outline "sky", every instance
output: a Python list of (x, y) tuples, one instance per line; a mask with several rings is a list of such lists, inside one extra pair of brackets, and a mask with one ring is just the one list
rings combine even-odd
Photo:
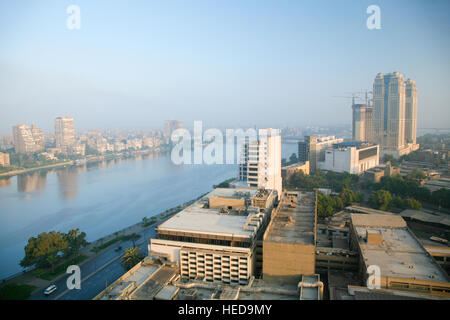
[[(276, 0), (161, 0), (157, 1), (141, 0), (0, 0), (0, 134), (11, 134), (13, 125), (20, 123), (34, 123), (48, 133), (53, 131), (55, 118), (62, 115), (74, 116), (76, 130), (115, 128), (161, 128), (165, 119), (177, 119), (185, 122), (186, 127), (192, 127), (194, 120), (203, 120), (204, 126), (237, 127), (272, 127), (318, 125), (327, 126), (351, 124), (351, 99), (335, 97), (371, 89), (377, 73), (399, 72), (416, 81), (418, 92), (418, 127), (448, 128), (450, 121), (450, 63), (450, 1), (402, 0), (391, 1), (337, 0), (324, 1)], [(368, 5), (379, 5), (381, 12), (381, 30), (369, 30), (366, 25)], [(71, 5), (80, 6), (81, 30), (67, 29), (67, 8)]]

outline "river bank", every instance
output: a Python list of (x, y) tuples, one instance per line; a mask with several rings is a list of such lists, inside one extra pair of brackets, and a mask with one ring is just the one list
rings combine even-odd
[(50, 165), (36, 167), (34, 168), (22, 169), (14, 170), (2, 173), (0, 173), (0, 177), (12, 177), (16, 175), (42, 170), (60, 167), (66, 166), (70, 166), (74, 165), (74, 161), (70, 160), (70, 161), (63, 162)]
[(3, 177), (8, 178), (25, 173), (67, 166), (75, 166), (86, 163), (93, 164), (105, 161), (116, 159), (124, 159), (135, 158), (139, 156), (143, 156), (153, 154), (151, 153), (162, 154), (168, 152), (168, 148), (164, 147), (165, 148), (149, 149), (130, 151), (123, 153), (112, 154), (98, 155), (100, 156), (90, 155), (86, 156), (84, 159), (74, 160), (69, 160), (49, 165), (39, 166), (31, 168), (23, 169), (12, 170), (7, 172), (0, 173), (0, 178)]
[[(170, 217), (184, 209), (200, 199), (204, 194), (175, 207), (166, 210), (152, 217), (148, 220), (144, 219), (141, 221), (89, 243), (86, 247), (80, 250), (80, 256), (84, 257), (83, 261), (78, 265), (80, 266), (94, 259), (106, 250), (110, 249), (113, 245), (117, 245), (126, 241), (120, 240), (124, 237), (134, 234), (140, 235), (140, 239), (136, 242), (145, 242), (149, 243), (150, 239), (145, 239), (146, 232), (170, 218)], [(64, 272), (51, 279), (43, 279), (38, 276), (32, 270), (22, 272), (19, 274), (2, 280), (1, 287), (12, 285), (25, 285), (33, 288), (31, 294), (43, 290), (50, 285), (66, 275)], [(94, 249), (103, 246), (100, 251)], [(115, 242), (114, 239), (120, 239)], [(110, 244), (105, 246), (103, 245), (109, 243)], [(153, 221), (153, 223), (148, 222)]]

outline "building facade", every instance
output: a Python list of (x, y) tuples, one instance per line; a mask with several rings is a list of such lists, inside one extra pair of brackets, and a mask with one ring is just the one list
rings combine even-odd
[(301, 162), (292, 164), (288, 166), (282, 167), (282, 178), (287, 180), (294, 174), (301, 171), (303, 174), (308, 175), (310, 174), (310, 170), (309, 161), (305, 161), (307, 162)]
[(332, 147), (335, 144), (343, 142), (345, 140), (342, 138), (337, 138), (334, 136), (318, 137), (310, 135), (312, 136), (305, 136), (304, 141), (300, 141), (298, 144), (299, 161), (304, 162), (309, 161), (310, 171), (313, 174), (318, 168), (318, 162), (324, 161), (325, 157), (325, 150)]
[(378, 145), (374, 145), (366, 143), (356, 142), (349, 143), (343, 143), (337, 144), (332, 148), (325, 150), (325, 157), (324, 161), (319, 162), (319, 168), (322, 170), (332, 171), (341, 173), (346, 172), (353, 174), (360, 174), (367, 170), (375, 167), (379, 165), (379, 158), (380, 154)]
[(352, 126), (352, 141), (369, 142), (373, 142), (373, 107), (365, 104), (353, 104), (352, 109), (353, 113)]
[(254, 274), (256, 269), (257, 257), (256, 247), (258, 238), (261, 238), (269, 219), (276, 197), (273, 191), (250, 188), (232, 188), (228, 189), (216, 188), (206, 196), (160, 225), (157, 230), (158, 238), (152, 239), (149, 248), (150, 255), (160, 256), (179, 265), (181, 276), (186, 279), (199, 279), (209, 282), (219, 282), (245, 285)]
[(4, 153), (0, 152), (0, 167), (9, 167), (10, 165), (10, 157), (8, 153)]
[(450, 297), (450, 284), (448, 275), (436, 262), (410, 230), (402, 217), (393, 215), (378, 214), (351, 214), (350, 233), (350, 248), (359, 253), (359, 273), (366, 284), (370, 282), (369, 276), (373, 273), (374, 268), (379, 269), (379, 283), (369, 283), (380, 288), (403, 292), (415, 292), (431, 296)]
[(66, 117), (64, 116), (56, 118), (55, 123), (55, 135), (56, 147), (61, 149), (64, 152), (68, 152), (71, 147), (75, 144), (75, 138), (74, 119), (71, 117)]
[(282, 188), (281, 165), (281, 137), (278, 129), (268, 128), (270, 129), (259, 129), (258, 134), (258, 139), (254, 141), (248, 141), (242, 145), (239, 169), (239, 177), (241, 181), (246, 181), (248, 186), (263, 189), (268, 189), (277, 191), (279, 197), (281, 196)]
[(373, 87), (374, 121), (373, 120), (374, 134), (374, 142), (378, 143), (382, 150), (382, 155), (389, 154), (398, 157), (418, 149), (416, 142), (417, 124), (417, 90), (414, 80), (409, 79), (405, 80), (404, 76), (398, 72), (386, 74), (380, 73), (376, 76)]
[(408, 79), (406, 82), (406, 91), (405, 122), (405, 135), (406, 143), (416, 144), (417, 128), (417, 90), (416, 85), (414, 80)]
[(13, 127), (13, 135), (15, 151), (17, 153), (30, 153), (39, 151), (44, 149), (44, 138), (42, 132), (43, 130), (36, 128), (33, 124), (31, 128), (24, 124), (20, 124)]
[(284, 192), (282, 198), (277, 207), (272, 214), (272, 218), (265, 232), (263, 239), (263, 279), (268, 282), (287, 283), (298, 284), (303, 276), (315, 275), (316, 245), (317, 233), (316, 229), (317, 219), (317, 213), (316, 196), (315, 192)]

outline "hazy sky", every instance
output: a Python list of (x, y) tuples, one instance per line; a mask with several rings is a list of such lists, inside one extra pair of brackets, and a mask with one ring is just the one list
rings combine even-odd
[[(102, 128), (161, 127), (164, 119), (179, 119), (191, 127), (194, 120), (203, 120), (206, 126), (262, 126), (351, 124), (350, 100), (335, 98), (348, 92), (371, 89), (376, 74), (397, 71), (416, 81), (419, 95), (419, 127), (450, 127), (450, 121), (450, 58), (450, 1), (415, 1), (411, 0), (379, 1), (336, 0), (320, 1), (181, 0), (177, 1), (119, 0), (0, 0), (0, 134), (11, 134), (11, 126), (18, 123), (35, 123), (46, 131), (53, 131), (54, 118), (61, 115), (74, 116), (76, 129)], [(366, 26), (366, 9), (371, 3), (381, 7), (381, 30), (368, 30)], [(81, 9), (81, 30), (68, 30), (66, 7), (76, 3)]]

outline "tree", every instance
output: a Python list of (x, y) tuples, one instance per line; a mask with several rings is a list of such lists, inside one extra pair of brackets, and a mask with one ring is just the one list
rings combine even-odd
[(136, 243), (135, 243), (137, 239), (138, 239), (142, 236), (136, 233), (132, 233), (132, 234), (124, 236), (123, 239), (124, 240), (131, 240), (133, 243), (133, 247), (136, 247)]
[(140, 253), (141, 249), (137, 247), (132, 247), (126, 249), (121, 259), (122, 259), (121, 264), (124, 269), (128, 271), (132, 268), (144, 258), (144, 256)]
[(292, 154), (289, 159), (289, 164), (293, 164), (298, 162), (298, 159), (296, 153), (292, 153)]
[(86, 246), (89, 244), (88, 243), (85, 238), (86, 238), (86, 233), (81, 231), (78, 228), (76, 229), (69, 230), (68, 234), (64, 234), (64, 238), (67, 242), (68, 243), (68, 247), (65, 252), (65, 256), (67, 257), (73, 255), (78, 255), (81, 248)]
[(337, 196), (333, 196), (332, 198), (332, 202), (333, 208), (335, 211), (339, 211), (343, 209), (344, 207), (344, 203), (341, 197)]
[(450, 208), (450, 190), (442, 188), (438, 190), (432, 192), (431, 197), (431, 202), (438, 206), (441, 206), (446, 208)]
[(422, 205), (421, 204), (418, 200), (412, 198), (408, 198), (410, 199), (407, 199), (407, 207), (411, 209), (417, 210), (421, 210), (422, 209)]
[(57, 252), (56, 252), (49, 254), (46, 258), (46, 262), (50, 265), (52, 274), (54, 272), (54, 268), (56, 264), (57, 264), (60, 259), (60, 256), (58, 256)]
[(371, 193), (369, 203), (370, 201), (370, 204), (373, 208), (382, 210), (386, 211), (389, 207), (391, 204), (392, 200), (392, 196), (390, 192), (385, 190), (379, 190)]
[(416, 179), (421, 180), (426, 178), (426, 175), (424, 171), (417, 169), (419, 168), (414, 168), (412, 172), (407, 175), (407, 178), (410, 179)]
[(53, 271), (53, 269), (56, 264), (60, 259), (60, 255), (59, 254), (63, 252), (68, 248), (68, 244), (65, 240), (63, 234), (59, 232), (52, 231), (48, 233), (44, 232), (39, 234), (37, 238), (31, 237), (28, 241), (28, 243), (25, 248), (25, 255), (24, 259), (20, 263), (20, 265), (25, 268), (30, 266), (45, 267), (51, 267)]
[(331, 198), (331, 197), (326, 196), (319, 192), (317, 194), (318, 203), (317, 208), (318, 215), (320, 218), (324, 218), (332, 215), (333, 213), (333, 202)]
[(341, 197), (344, 205), (347, 206), (355, 202), (359, 202), (359, 195), (354, 191), (348, 188), (344, 188), (341, 193)]

